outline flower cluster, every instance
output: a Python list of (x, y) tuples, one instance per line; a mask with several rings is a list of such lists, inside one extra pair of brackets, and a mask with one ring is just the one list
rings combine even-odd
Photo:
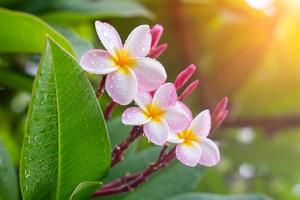
[[(158, 45), (164, 27), (156, 24), (152, 29), (147, 25), (142, 25), (137, 27), (132, 31), (123, 45), (118, 32), (110, 25), (103, 22), (97, 21), (95, 25), (97, 33), (102, 44), (107, 50), (101, 50), (97, 49), (91, 50), (84, 54), (80, 62), (84, 70), (91, 73), (100, 74), (106, 76), (105, 85), (105, 89), (113, 101), (121, 105), (127, 105), (134, 101), (136, 106), (127, 108), (122, 115), (122, 121), (124, 124), (142, 127), (142, 131), (149, 141), (156, 145), (164, 145), (167, 143), (173, 143), (176, 147), (175, 154), (179, 161), (188, 166), (195, 166), (198, 164), (206, 166), (214, 166), (220, 161), (220, 154), (217, 145), (211, 140), (207, 138), (210, 132), (212, 121), (209, 110), (205, 110), (199, 114), (193, 119), (192, 114), (188, 107), (181, 101), (190, 95), (199, 83), (198, 79), (194, 81), (184, 89), (181, 95), (177, 95), (177, 91), (183, 87), (189, 80), (196, 69), (195, 65), (190, 65), (178, 75), (174, 83), (166, 82), (167, 76), (165, 69), (162, 64), (155, 59), (166, 50), (167, 44)], [(226, 110), (227, 100), (226, 98), (226, 106), (223, 101), (214, 114), (213, 121), (215, 120), (218, 127), (224, 119), (229, 111)]]

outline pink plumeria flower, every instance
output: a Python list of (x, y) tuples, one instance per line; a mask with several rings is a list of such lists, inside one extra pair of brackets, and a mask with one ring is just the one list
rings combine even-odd
[(150, 51), (151, 39), (150, 29), (148, 25), (142, 25), (135, 28), (130, 34), (125, 42), (124, 46), (123, 46), (118, 32), (109, 24), (98, 21), (95, 24), (97, 33), (103, 45), (108, 51), (96, 49), (91, 50), (84, 54), (80, 62), (84, 70), (91, 73), (100, 74), (108, 74), (106, 79), (105, 88), (110, 97), (116, 102), (122, 105), (126, 105), (130, 103), (137, 94), (138, 89), (146, 91), (152, 91), (158, 88), (162, 84), (164, 83), (167, 77), (165, 69), (157, 60), (147, 57), (146, 57)]
[(176, 143), (176, 156), (179, 161), (188, 166), (194, 167), (198, 164), (206, 166), (213, 166), (217, 164), (220, 159), (220, 155), (219, 150), (216, 144), (211, 140), (207, 138), (210, 131), (211, 125), (211, 119), (209, 110), (205, 110), (199, 114), (192, 120), (187, 128), (175, 134), (174, 133), (170, 133), (168, 141), (172, 143)]
[(125, 110), (122, 116), (122, 122), (127, 125), (144, 125), (143, 128), (144, 133), (149, 140), (153, 143), (157, 145), (164, 145), (167, 141), (170, 131), (174, 131), (175, 132), (184, 129), (188, 125), (189, 121), (188, 116), (184, 113), (180, 107), (176, 106), (177, 100), (177, 95), (176, 90), (174, 84), (170, 83), (166, 83), (159, 87), (152, 97), (149, 93), (145, 92), (139, 92), (135, 99), (135, 101), (139, 107), (131, 107)]

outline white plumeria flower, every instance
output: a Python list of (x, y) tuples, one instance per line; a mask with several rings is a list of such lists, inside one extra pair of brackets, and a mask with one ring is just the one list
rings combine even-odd
[(131, 32), (123, 46), (118, 32), (109, 24), (98, 21), (95, 24), (97, 33), (103, 45), (107, 50), (94, 49), (85, 53), (81, 59), (80, 63), (85, 71), (96, 74), (108, 74), (105, 85), (106, 90), (110, 97), (116, 102), (122, 105), (126, 105), (130, 103), (136, 95), (138, 90), (149, 91), (153, 91), (159, 87), (163, 83), (164, 83), (167, 77), (165, 70), (161, 63), (154, 59), (146, 57), (150, 51), (151, 39), (150, 29), (148, 25), (142, 25), (137, 27)]
[(205, 110), (199, 114), (192, 120), (187, 128), (175, 134), (174, 133), (170, 133), (168, 141), (172, 143), (176, 143), (176, 156), (179, 161), (188, 166), (194, 167), (198, 164), (206, 166), (213, 166), (217, 164), (220, 159), (220, 155), (219, 150), (216, 144), (211, 140), (207, 138), (210, 131), (211, 125), (211, 119), (209, 110)]
[(157, 145), (164, 145), (167, 141), (170, 131), (178, 131), (186, 128), (190, 120), (186, 114), (182, 111), (181, 107), (176, 106), (177, 98), (177, 94), (173, 83), (166, 83), (159, 87), (153, 96), (153, 98), (149, 93), (140, 91), (136, 97), (135, 101), (139, 107), (131, 107), (125, 110), (122, 116), (122, 122), (127, 125), (144, 125), (143, 130), (147, 138), (153, 143)]

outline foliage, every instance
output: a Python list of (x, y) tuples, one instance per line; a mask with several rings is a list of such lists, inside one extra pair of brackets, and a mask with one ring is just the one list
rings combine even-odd
[[(300, 194), (299, 151), (299, 90), (299, 17), (300, 6), (293, 0), (277, 0), (274, 4), (276, 11), (272, 14), (266, 14), (265, 8), (254, 8), (248, 2), (253, 0), (199, 1), (186, 0), (181, 2), (142, 0), (143, 4), (132, 0), (74, 0), (68, 1), (60, 0), (48, 1), (30, 0), (25, 3), (15, 0), (1, 0), (0, 5), (0, 62), (0, 199), (85, 199), (103, 185), (126, 174), (140, 171), (156, 160), (160, 149), (154, 148), (145, 140), (136, 140), (126, 152), (124, 161), (109, 170), (111, 149), (127, 137), (130, 128), (120, 123), (121, 108), (114, 112), (111, 120), (105, 122), (102, 115), (102, 109), (109, 103), (106, 95), (97, 102), (94, 93), (100, 77), (84, 73), (77, 62), (86, 51), (100, 45), (94, 31), (94, 21), (102, 19), (116, 25), (121, 36), (125, 36), (131, 28), (138, 24), (159, 22), (165, 26), (165, 35), (162, 39), (169, 43), (169, 51), (159, 59), (171, 72), (168, 80), (174, 80), (175, 74), (185, 65), (194, 63), (198, 66), (195, 77), (200, 80), (200, 92), (187, 102), (192, 105), (194, 113), (198, 112), (199, 106), (212, 108), (220, 97), (228, 94), (230, 105), (230, 116), (224, 127), (214, 132), (214, 138), (219, 140), (222, 157), (220, 165), (212, 169), (197, 168), (193, 169), (174, 162), (164, 169), (155, 173), (149, 180), (133, 191), (116, 196), (102, 197), (97, 199), (123, 199), (210, 200), (269, 200), (262, 193), (276, 199), (298, 200)], [(20, 190), (16, 173), (20, 169)], [(265, 122), (258, 125), (252, 120)], [(274, 120), (280, 123), (269, 123), (269, 119)], [(291, 122), (290, 117), (297, 120)], [(240, 120), (247, 122), (239, 124)]]

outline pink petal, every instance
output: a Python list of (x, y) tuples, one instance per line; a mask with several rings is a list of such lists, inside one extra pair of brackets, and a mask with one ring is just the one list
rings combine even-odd
[(201, 155), (201, 149), (198, 143), (194, 142), (189, 143), (191, 144), (178, 144), (176, 147), (176, 156), (179, 161), (188, 166), (195, 167), (198, 163), (200, 159)]
[(140, 57), (135, 59), (138, 61), (136, 66), (132, 68), (137, 78), (139, 87), (140, 90), (151, 91), (152, 91), (156, 89), (162, 84), (166, 81), (167, 75), (165, 70), (161, 63), (154, 59), (150, 58), (144, 58)]
[(115, 29), (114, 27), (113, 27), (109, 24), (104, 22), (96, 21), (95, 24), (96, 30), (99, 38), (103, 46), (113, 55), (116, 49), (123, 49), (122, 42), (118, 33)]
[(148, 140), (157, 145), (164, 145), (167, 141), (169, 133), (169, 129), (167, 124), (168, 123), (163, 120), (157, 121), (151, 120), (150, 122), (144, 125), (143, 129), (146, 136)]
[(185, 104), (180, 101), (177, 101), (175, 105), (175, 107), (182, 110), (186, 115), (190, 122), (192, 121), (193, 117), (193, 116), (190, 110)]
[(108, 74), (105, 85), (106, 90), (109, 95), (113, 100), (119, 104), (124, 105), (131, 103), (137, 92), (137, 81), (135, 76), (132, 71), (129, 68), (126, 72), (118, 70), (118, 71)]
[(179, 138), (177, 134), (171, 132), (169, 135), (168, 140), (168, 142), (176, 144), (180, 144), (180, 143), (184, 142), (184, 139)]
[(135, 96), (134, 100), (138, 106), (144, 110), (146, 110), (146, 106), (149, 104), (151, 104), (152, 100), (152, 95), (151, 97), (150, 93), (143, 91), (138, 91), (136, 96)]
[(145, 124), (151, 120), (152, 119), (148, 117), (144, 114), (143, 110), (138, 107), (130, 107), (125, 110), (122, 115), (122, 123), (126, 124), (127, 125), (141, 125)]
[(204, 110), (194, 118), (194, 119), (191, 123), (189, 127), (189, 129), (193, 130), (196, 134), (202, 137), (207, 137), (209, 133), (211, 126), (211, 119), (209, 110)]
[(206, 166), (212, 166), (216, 165), (219, 161), (220, 159), (220, 155), (219, 150), (216, 144), (211, 140), (207, 138), (202, 138), (200, 142), (200, 146), (202, 151), (202, 154), (200, 159), (199, 164)]
[(176, 103), (177, 99), (177, 95), (176, 90), (174, 86), (174, 84), (170, 83), (166, 83), (164, 84), (158, 88), (154, 95), (153, 100), (152, 102), (156, 105), (160, 107), (165, 107), (174, 106)]
[(140, 57), (144, 57), (148, 54), (150, 50), (151, 40), (151, 36), (150, 29), (148, 25), (140, 25), (133, 30), (128, 37), (125, 43), (124, 48), (128, 50), (133, 56)]
[(115, 67), (110, 59), (107, 58), (111, 55), (106, 51), (102, 50), (93, 49), (91, 50), (90, 50), (83, 55), (80, 61), (80, 63), (83, 69), (88, 72), (96, 74), (105, 74), (110, 73), (117, 70), (118, 68), (119, 67)]
[(167, 122), (171, 131), (176, 133), (184, 130), (187, 128), (190, 122), (190, 121), (186, 114), (181, 109), (174, 107), (168, 107), (164, 116), (164, 118)]

